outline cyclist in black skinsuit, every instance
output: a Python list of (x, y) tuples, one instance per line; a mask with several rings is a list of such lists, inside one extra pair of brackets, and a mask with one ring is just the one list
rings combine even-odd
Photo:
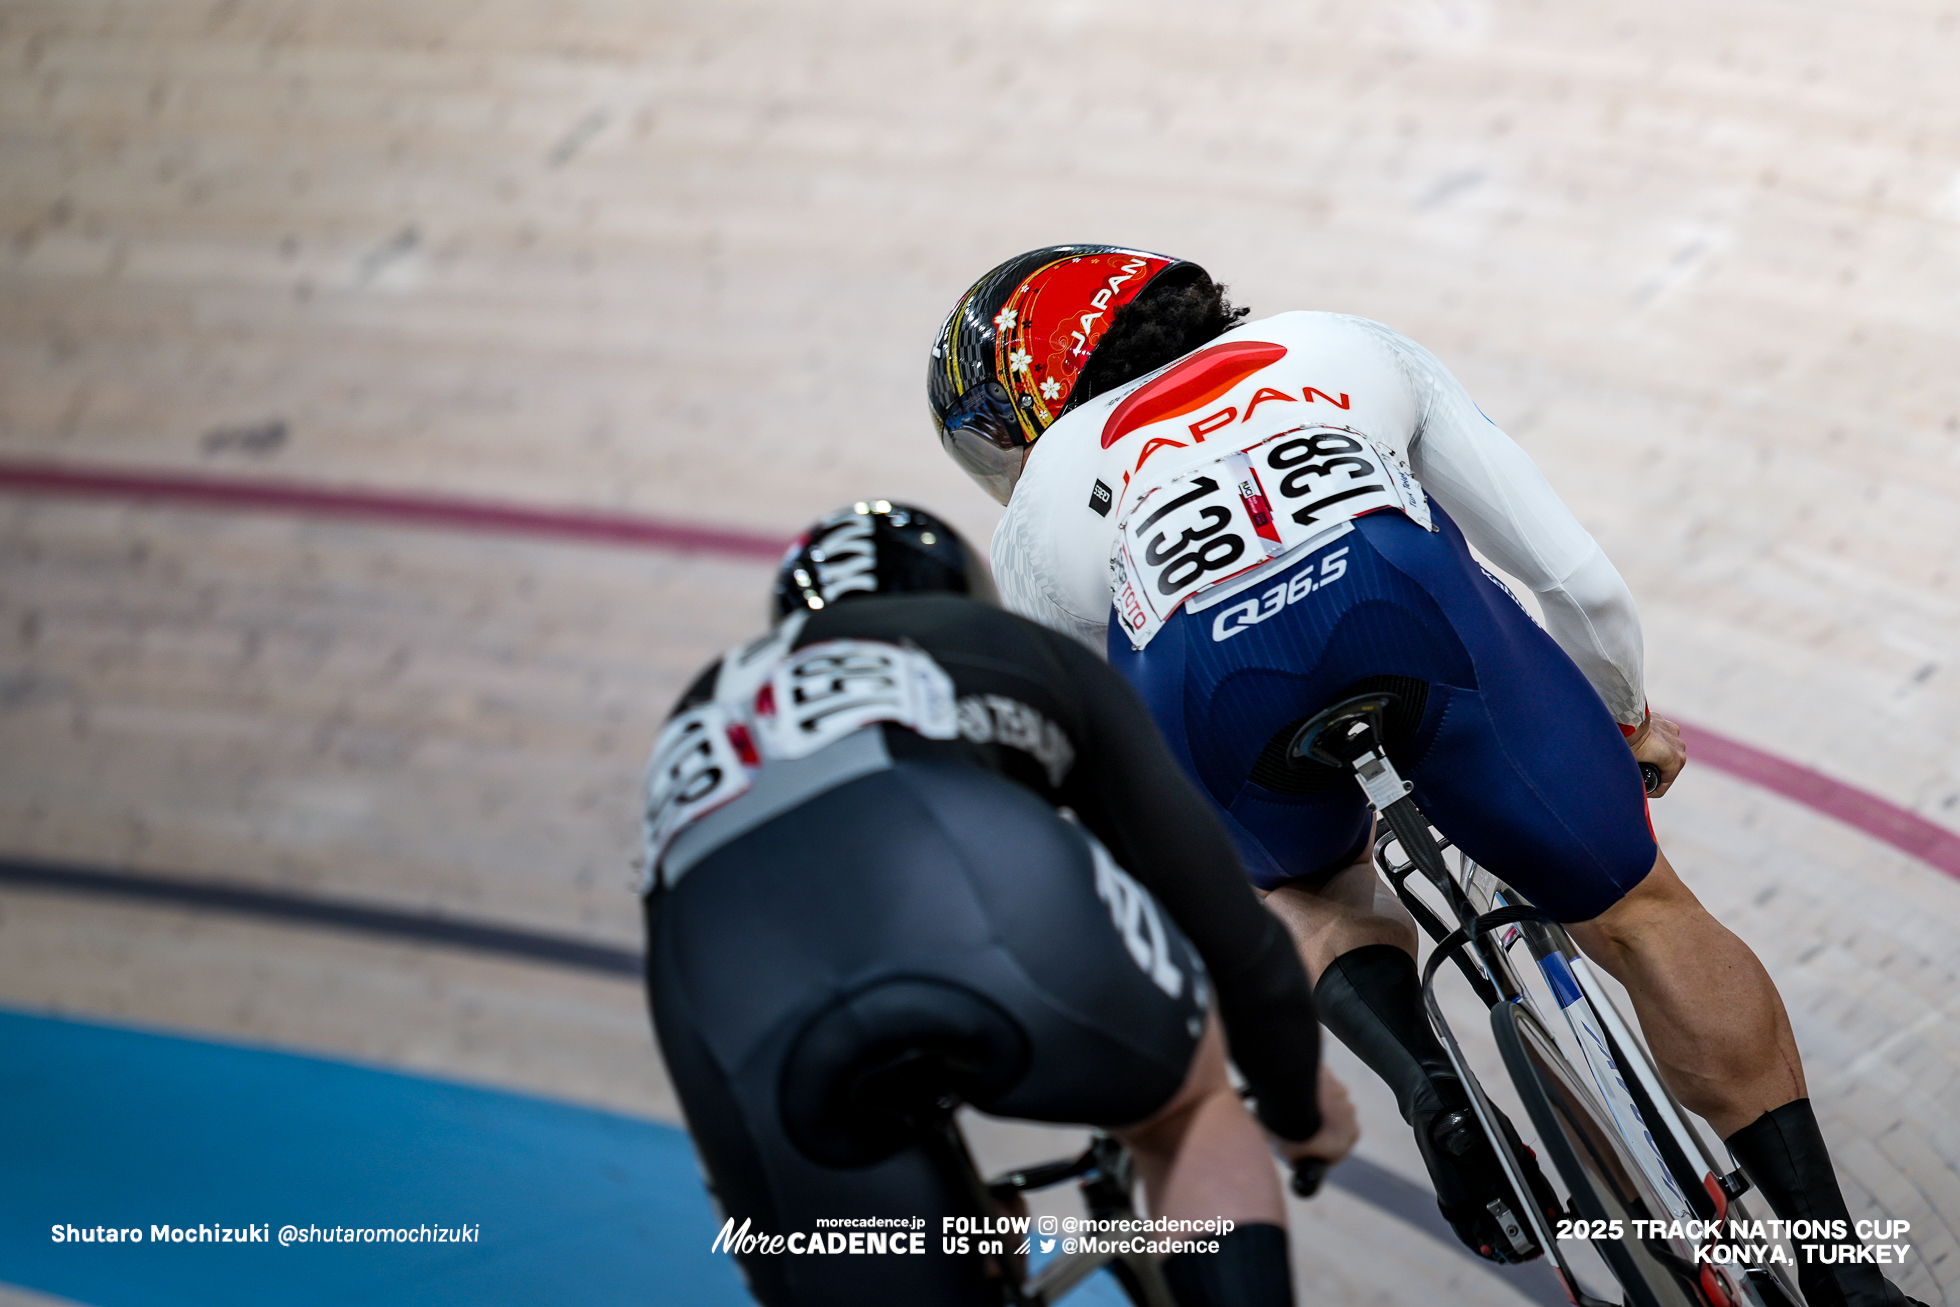
[(1270, 1152), (1225, 1074), (1222, 1032), (1275, 1147), (1288, 1158), (1338, 1159), (1356, 1134), (1345, 1092), (1318, 1072), (1317, 1027), (1306, 977), (1287, 933), (1247, 888), (1227, 837), (1122, 679), (1074, 642), (993, 607), (985, 568), (951, 529), (917, 511), (879, 501), (819, 522), (784, 561), (772, 633), (712, 664), (683, 697), (656, 747), (648, 778), (648, 986), (659, 1041), (722, 1214), (762, 1236), (809, 1234), (821, 1218), (924, 1217), (924, 1252), (832, 1256), (757, 1248), (740, 1257), (751, 1291), (765, 1304), (999, 1302), (973, 1258), (942, 1253), (940, 1217), (971, 1211), (907, 1119), (948, 1094), (998, 1116), (1114, 1126), (1135, 1155), (1153, 1216), (1237, 1221), (1217, 1253), (1175, 1252), (1164, 1268), (1182, 1304), (1292, 1302), (1281, 1202)]

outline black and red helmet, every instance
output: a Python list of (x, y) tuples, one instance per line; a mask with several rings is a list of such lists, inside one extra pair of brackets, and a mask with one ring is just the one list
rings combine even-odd
[(1061, 415), (1092, 396), (1079, 392), (1079, 378), (1117, 311), (1162, 277), (1195, 278), (1205, 275), (1199, 266), (1162, 255), (1110, 245), (1057, 245), (1022, 254), (989, 271), (962, 296), (941, 327), (930, 359), (928, 397), (943, 445), (964, 470), (1000, 502), (1006, 503), (1033, 443)]
[(912, 506), (884, 500), (860, 501), (819, 520), (791, 545), (778, 568), (772, 604), (772, 621), (799, 610), (820, 610), (855, 595), (884, 595), (904, 593), (953, 593), (996, 605), (999, 601), (986, 563), (957, 532), (938, 517)]

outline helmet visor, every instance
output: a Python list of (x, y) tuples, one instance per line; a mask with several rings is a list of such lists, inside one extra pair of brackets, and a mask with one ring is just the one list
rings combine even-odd
[(942, 443), (956, 462), (1000, 503), (1006, 504), (1025, 464), (1028, 443), (1006, 388), (996, 381), (987, 381), (964, 392), (939, 424)]

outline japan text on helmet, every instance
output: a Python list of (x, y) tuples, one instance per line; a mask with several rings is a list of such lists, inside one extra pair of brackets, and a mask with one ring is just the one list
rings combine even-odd
[(1000, 502), (1006, 503), (1033, 442), (1062, 414), (1093, 396), (1079, 392), (1078, 381), (1118, 309), (1134, 300), (1147, 286), (1175, 270), (1179, 276), (1203, 276), (1197, 265), (1156, 254), (1107, 245), (1057, 245), (1019, 255), (988, 272), (962, 296), (940, 329), (929, 365), (928, 397), (943, 445), (964, 470)]
[(957, 532), (938, 518), (915, 507), (883, 500), (857, 502), (818, 521), (791, 545), (777, 571), (772, 608), (772, 621), (799, 610), (819, 610), (855, 595), (940, 592), (964, 595), (990, 604), (999, 602), (986, 564)]

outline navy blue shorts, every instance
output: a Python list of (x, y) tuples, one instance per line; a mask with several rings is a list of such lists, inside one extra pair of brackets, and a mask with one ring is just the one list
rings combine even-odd
[(1561, 921), (1582, 921), (1601, 914), (1648, 874), (1657, 855), (1638, 767), (1616, 723), (1576, 665), (1471, 555), (1458, 528), (1431, 502), (1439, 532), (1429, 533), (1398, 512), (1376, 512), (1287, 570), (1201, 612), (1179, 611), (1139, 653), (1111, 616), (1109, 660), (1143, 695), (1177, 755), (1217, 807), (1260, 888), (1328, 874), (1354, 859), (1369, 836), (1371, 817), (1358, 784), (1325, 768), (1304, 774), (1282, 762), (1283, 748), (1296, 724), (1348, 694), (1390, 687), (1403, 695), (1406, 719), (1390, 730), (1390, 755), (1429, 820), (1466, 852)]

